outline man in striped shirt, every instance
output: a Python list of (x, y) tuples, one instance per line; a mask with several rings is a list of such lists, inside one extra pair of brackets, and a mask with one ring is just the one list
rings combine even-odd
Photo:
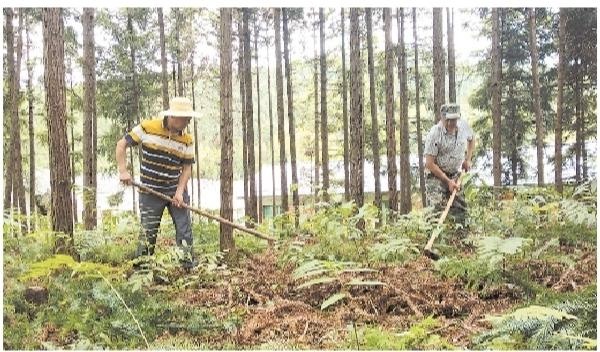
[(156, 242), (156, 238), (164, 209), (167, 208), (175, 226), (176, 232), (176, 244), (183, 249), (185, 258), (182, 262), (184, 268), (190, 268), (194, 266), (192, 246), (193, 238), (189, 210), (181, 206), (190, 202), (186, 187), (192, 171), (191, 166), (194, 162), (193, 140), (190, 134), (183, 132), (191, 120), (196, 115), (188, 99), (181, 97), (176, 97), (171, 101), (169, 110), (162, 112), (163, 118), (145, 120), (131, 130), (117, 143), (116, 156), (121, 182), (127, 185), (131, 185), (132, 179), (126, 165), (126, 148), (136, 146), (141, 147), (140, 180), (143, 185), (154, 190), (162, 193), (172, 198), (170, 202), (140, 190), (139, 205), (143, 231), (140, 235), (140, 241), (136, 253), (137, 257), (149, 255), (153, 255)]

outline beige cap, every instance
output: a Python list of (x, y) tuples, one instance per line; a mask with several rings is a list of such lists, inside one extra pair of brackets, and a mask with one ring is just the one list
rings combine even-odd
[(448, 119), (457, 119), (461, 117), (460, 110), (460, 106), (457, 104), (452, 103), (450, 104), (445, 104), (440, 107), (440, 113), (443, 118)]

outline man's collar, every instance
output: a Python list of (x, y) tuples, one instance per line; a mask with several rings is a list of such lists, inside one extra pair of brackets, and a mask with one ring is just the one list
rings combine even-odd
[[(163, 128), (170, 132), (170, 131), (168, 127), (168, 116), (164, 116), (163, 119), (163, 123), (162, 121)], [(178, 135), (183, 136), (183, 131), (179, 131), (178, 134)]]

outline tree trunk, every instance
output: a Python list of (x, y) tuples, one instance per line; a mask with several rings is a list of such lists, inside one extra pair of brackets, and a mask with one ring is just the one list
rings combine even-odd
[(176, 59), (174, 55), (172, 53), (171, 57), (172, 61), (172, 74), (173, 90), (173, 94), (175, 97), (179, 94), (177, 94), (177, 89), (176, 70)]
[(367, 45), (368, 49), (368, 68), (369, 74), (370, 96), (371, 124), (372, 126), (371, 133), (373, 157), (375, 193), (374, 203), (380, 211), (381, 209), (381, 202), (380, 166), (379, 143), (378, 133), (379, 131), (377, 116), (377, 109), (375, 88), (374, 66), (372, 34), (372, 12), (371, 8), (366, 8)]
[[(511, 177), (512, 185), (516, 186), (518, 182), (518, 162), (517, 137), (518, 133), (516, 125), (517, 116), (516, 105), (515, 103), (509, 104), (509, 112), (508, 121), (511, 131), (509, 139), (510, 139), (510, 147)], [(515, 94), (513, 86), (509, 84), (508, 89), (508, 102), (515, 102)], [(508, 72), (512, 71), (511, 65), (509, 65)]]
[[(197, 204), (199, 208), (202, 208), (201, 203), (201, 177), (200, 170), (199, 153), (198, 124), (198, 120), (194, 117), (194, 141), (195, 159), (197, 190)], [(196, 109), (195, 90), (195, 75), (193, 59), (194, 54), (192, 51), (191, 64), (191, 80), (192, 102), (192, 107), (194, 111)], [(193, 185), (193, 179), (192, 182)]]
[(95, 165), (96, 153), (94, 147), (94, 142), (97, 137), (96, 132), (96, 99), (95, 50), (94, 25), (94, 8), (85, 8), (82, 15), (83, 33), (83, 63), (82, 68), (84, 79), (84, 109), (83, 144), (83, 195), (84, 209), (83, 213), (84, 221), (84, 226), (86, 230), (92, 230), (96, 228), (97, 221), (96, 204), (96, 198), (97, 186)]
[(283, 213), (289, 211), (286, 168), (286, 164), (287, 162), (285, 150), (285, 137), (283, 95), (283, 78), (281, 58), (282, 57), (281, 44), (281, 10), (275, 7), (274, 13), (276, 65), (276, 80), (277, 102), (278, 126), (278, 135), (280, 155), (281, 194), (282, 209)]
[[(359, 10), (356, 8), (350, 8), (350, 64), (351, 68), (350, 83), (351, 87), (350, 96), (350, 147), (349, 152), (350, 162), (350, 190), (351, 198), (358, 207), (362, 207), (364, 203), (364, 184), (363, 165), (364, 161), (363, 140), (363, 98), (362, 65), (360, 47), (360, 35)], [(361, 228), (364, 228), (364, 223), (357, 226)]]
[(254, 223), (258, 220), (257, 209), (256, 172), (255, 168), (256, 164), (254, 149), (254, 136), (253, 113), (252, 82), (251, 59), (250, 33), (249, 28), (250, 8), (243, 8), (243, 14), (244, 64), (245, 105), (246, 125), (247, 138), (246, 139), (247, 143), (249, 191), (249, 216)]
[(391, 12), (390, 8), (384, 8), (383, 12), (385, 39), (385, 76), (386, 136), (387, 162), (388, 188), (388, 208), (392, 211), (391, 218), (393, 218), (393, 213), (398, 210), (397, 187), (396, 143), (395, 135), (394, 104), (394, 49), (391, 37), (391, 29), (392, 25)]
[[(136, 56), (135, 33), (133, 27), (133, 21), (131, 13), (128, 10), (127, 19), (127, 31), (129, 36), (131, 73), (132, 77), (132, 90), (131, 115), (130, 120), (132, 124), (139, 123), (139, 117), (138, 113), (139, 107), (139, 96), (137, 78), (136, 62), (135, 58)], [(133, 214), (137, 216), (136, 195), (135, 187), (132, 187), (132, 202)], [(130, 156), (132, 180), (134, 177), (134, 153), (132, 148)], [(130, 130), (132, 126), (128, 126), (128, 130)]]
[(263, 217), (263, 190), (262, 186), (263, 182), (262, 175), (262, 133), (261, 120), (260, 97), (260, 85), (259, 76), (260, 76), (258, 60), (258, 46), (259, 28), (257, 20), (255, 14), (254, 19), (254, 51), (255, 55), (256, 75), (256, 85), (257, 107), (258, 149), (258, 172), (259, 176), (258, 187), (258, 221), (262, 223)]
[(29, 231), (31, 232), (35, 231), (36, 225), (36, 218), (35, 195), (36, 188), (35, 171), (35, 150), (34, 117), (33, 85), (33, 63), (30, 56), (31, 47), (32, 43), (30, 38), (29, 17), (25, 21), (26, 39), (27, 43), (26, 48), (26, 64), (28, 77), (27, 84), (28, 110), (28, 125), (29, 147), (29, 203), (30, 225)]
[[(245, 84), (244, 63), (245, 65), (244, 56), (243, 25), (243, 22), (241, 10), (238, 10), (237, 35), (238, 33), (238, 75), (240, 87), (240, 104), (242, 133), (242, 159), (244, 190), (244, 212), (246, 217), (250, 217), (249, 191), (248, 186), (249, 185), (248, 166), (247, 137), (245, 102), (246, 95), (245, 92), (246, 87)], [(246, 223), (247, 227), (249, 224), (247, 221)]]
[(275, 182), (275, 171), (274, 148), (274, 136), (273, 125), (272, 102), (271, 90), (270, 69), (270, 63), (269, 56), (270, 58), (269, 49), (269, 42), (267, 39), (266, 43), (267, 55), (267, 75), (268, 83), (267, 87), (268, 91), (268, 98), (269, 120), (270, 149), (271, 154), (272, 192), (272, 212), (273, 218), (276, 214), (276, 205)]
[(457, 103), (456, 92), (456, 68), (455, 59), (454, 36), (454, 9), (446, 8), (447, 30), (448, 61), (448, 76), (449, 80), (448, 97), (448, 101), (451, 103)]
[(75, 149), (74, 126), (75, 123), (73, 102), (74, 98), (73, 79), (73, 72), (72, 63), (70, 59), (69, 60), (70, 95), (69, 103), (70, 107), (70, 128), (71, 146), (70, 150), (71, 172), (71, 180), (72, 184), (71, 191), (72, 195), (73, 215), (73, 221), (74, 225), (78, 224), (78, 207), (76, 193), (76, 179), (75, 156)]
[(564, 86), (566, 66), (566, 49), (566, 9), (561, 7), (559, 15), (559, 53), (558, 72), (557, 95), (557, 114), (555, 122), (555, 187), (558, 192), (562, 194), (563, 190), (562, 175), (562, 130), (563, 112)]
[(418, 148), (419, 168), (419, 179), (421, 198), (423, 207), (427, 207), (426, 198), (425, 180), (424, 169), (424, 164), (423, 159), (424, 155), (421, 126), (420, 113), (420, 84), (418, 51), (417, 20), (416, 9), (412, 8), (413, 27), (414, 49), (414, 56), (415, 64), (414, 62), (415, 85), (416, 123)]
[(300, 209), (298, 188), (299, 186), (297, 173), (296, 156), (295, 126), (293, 108), (293, 94), (292, 81), (291, 62), (289, 48), (290, 36), (288, 26), (288, 10), (283, 7), (283, 35), (285, 67), (285, 71), (287, 87), (287, 93), (288, 107), (287, 111), (288, 117), (288, 124), (290, 144), (290, 157), (292, 177), (292, 194), (295, 217), (295, 227), (299, 228)]
[[(244, 81), (245, 77), (244, 72), (244, 61), (243, 23), (242, 14), (240, 8), (236, 11), (238, 16), (237, 21), (238, 49), (238, 76), (240, 87), (240, 109), (241, 115), (242, 137), (242, 157), (244, 202), (244, 214), (248, 219), (250, 209), (248, 183), (249, 185), (248, 176), (247, 153), (247, 133), (246, 128), (245, 105), (245, 85)], [(247, 221), (244, 224), (249, 225)]]
[(433, 8), (433, 65), (434, 87), (434, 123), (440, 120), (440, 108), (445, 102), (445, 67), (443, 41), (443, 29), (442, 8)]
[(161, 65), (162, 71), (161, 70), (162, 90), (162, 99), (163, 109), (167, 110), (169, 105), (168, 84), (167, 61), (165, 39), (165, 33), (164, 24), (163, 11), (161, 7), (157, 8), (158, 15), (158, 19), (160, 35), (161, 61)]
[[(23, 37), (22, 33), (24, 27), (23, 22), (25, 9), (20, 9), (19, 11), (17, 48), (16, 77), (15, 89), (16, 99), (16, 103), (13, 107), (15, 108), (15, 116), (18, 122), (17, 129), (18, 137), (12, 141), (19, 144), (12, 147), (16, 148), (15, 155), (15, 167), (13, 179), (17, 195), (20, 214), (23, 216), (27, 216), (25, 189), (23, 181), (23, 174), (22, 157), (21, 144), (20, 127), (19, 106), (21, 100), (20, 85), (20, 75), (23, 49)], [(26, 221), (21, 221), (21, 228), (24, 233), (27, 229), (27, 225)]]
[[(16, 78), (15, 76), (16, 72), (15, 68), (14, 51), (13, 12), (12, 8), (4, 8), (7, 52), (6, 64), (7, 68), (9, 84), (8, 85), (9, 90), (8, 97), (9, 103), (4, 105), (4, 125), (10, 132), (10, 139), (4, 139), (4, 151), (9, 150), (8, 158), (5, 158), (5, 177), (4, 206), (5, 212), (12, 215), (12, 210), (15, 206), (16, 200), (13, 204), (12, 198), (13, 190), (13, 177), (14, 167), (13, 163), (15, 150), (12, 148), (13, 130), (16, 125), (14, 122), (15, 89)], [(10, 124), (6, 123), (10, 120)]]
[(410, 212), (412, 208), (411, 193), (410, 151), (409, 142), (408, 107), (407, 67), (404, 39), (404, 10), (401, 8), (397, 10), (398, 33), (399, 53), (398, 61), (399, 63), (400, 104), (400, 194), (400, 213), (405, 214)]
[(574, 115), (575, 123), (575, 179), (577, 184), (580, 184), (582, 180), (581, 171), (581, 152), (583, 144), (582, 127), (581, 115), (582, 111), (581, 106), (581, 100), (582, 96), (580, 78), (581, 74), (581, 68), (579, 62), (580, 59), (576, 57), (574, 65), (574, 76), (573, 78), (575, 82), (574, 92), (575, 94), (575, 117)]
[(323, 8), (319, 8), (319, 13), (320, 50), (320, 66), (321, 84), (320, 88), (321, 110), (321, 144), (322, 158), (321, 156), (323, 172), (322, 170), (323, 184), (322, 183), (323, 200), (327, 203), (329, 200), (329, 167), (328, 144), (328, 134), (327, 111), (327, 98), (326, 94), (327, 84), (327, 78), (326, 73), (327, 67), (326, 62), (325, 39), (324, 27), (325, 25), (324, 13)]
[(529, 17), (529, 43), (532, 67), (533, 89), (533, 103), (536, 125), (536, 138), (538, 186), (543, 186), (544, 182), (544, 167), (543, 144), (544, 133), (543, 128), (543, 123), (540, 100), (540, 87), (538, 69), (538, 63), (539, 59), (537, 47), (535, 9), (528, 9)]
[[(320, 136), (320, 127), (319, 104), (319, 84), (318, 71), (319, 69), (318, 64), (319, 58), (317, 52), (317, 48), (316, 23), (313, 24), (313, 43), (314, 49), (313, 72), (314, 100), (314, 153), (315, 157), (314, 174), (314, 189), (315, 203), (318, 199), (319, 188), (320, 182), (320, 150), (319, 146)], [(313, 18), (316, 18), (316, 13), (313, 9)]]
[(44, 78), (46, 101), (47, 124), (49, 140), (50, 179), (51, 187), (51, 209), (52, 231), (62, 233), (69, 236), (71, 240), (67, 241), (61, 236), (57, 236), (56, 243), (56, 253), (69, 253), (73, 245), (72, 201), (70, 192), (71, 184), (71, 171), (69, 163), (66, 118), (65, 78), (64, 53), (64, 27), (61, 8), (46, 8), (42, 10), (43, 28), (44, 63)]
[(492, 111), (493, 129), (492, 134), (493, 170), (494, 186), (497, 187), (501, 186), (501, 177), (502, 173), (501, 158), (501, 80), (502, 64), (500, 56), (500, 28), (499, 9), (493, 7), (492, 12), (492, 48), (491, 52), (492, 60), (492, 73), (491, 84), (492, 106)]
[[(220, 15), (220, 120), (221, 158), (220, 187), (221, 199), (220, 216), (225, 219), (232, 221), (233, 217), (233, 122), (231, 107), (232, 105), (232, 48), (231, 50), (232, 36), (231, 30), (232, 24), (232, 13), (230, 8), (220, 8)], [(231, 253), (235, 248), (232, 227), (222, 223), (220, 225), (220, 250)]]
[(182, 20), (182, 16), (181, 12), (179, 8), (172, 8), (175, 13), (175, 39), (176, 51), (177, 73), (177, 96), (184, 96), (183, 81), (183, 74), (180, 39), (179, 29), (183, 26)]
[[(19, 213), (24, 216), (27, 214), (25, 198), (25, 190), (23, 182), (22, 159), (21, 144), (19, 111), (20, 93), (20, 72), (22, 57), (22, 50), (23, 42), (22, 38), (23, 24), (23, 8), (19, 12), (19, 24), (17, 32), (17, 43), (16, 48), (7, 45), (9, 59), (15, 60), (13, 54), (16, 50), (16, 64), (14, 60), (12, 65), (7, 63), (10, 80), (9, 96), (11, 100), (10, 105), (11, 126), (10, 127), (11, 134), (10, 139), (10, 164), (6, 174), (13, 173), (7, 179), (12, 187), (12, 207), (18, 209)], [(22, 232), (26, 231), (28, 224), (21, 219), (18, 219)], [(12, 23), (10, 23), (10, 30), (7, 25), (7, 35), (12, 35)], [(12, 9), (7, 9), (11, 14), (5, 17), (12, 22)], [(10, 41), (14, 43), (14, 38)], [(10, 200), (10, 192), (8, 196)]]
[(584, 74), (585, 70), (580, 65), (580, 73), (578, 77), (579, 81), (579, 92), (578, 97), (579, 107), (578, 126), (579, 124), (580, 146), (581, 167), (582, 175), (582, 181), (587, 180), (587, 170), (586, 164), (587, 162), (586, 147), (585, 143), (586, 139), (585, 128), (586, 124), (585, 119), (584, 93), (583, 91), (584, 87)]
[[(586, 128), (585, 130), (586, 122), (585, 113), (586, 109), (585, 108), (585, 104), (582, 97), (580, 116), (581, 126), (581, 135), (583, 139), (583, 143), (581, 145), (581, 173), (584, 181), (588, 179), (588, 170), (587, 153), (585, 141), (586, 141)], [(581, 78), (581, 89), (583, 89), (583, 75)], [(582, 94), (583, 96), (583, 91)]]
[(344, 140), (343, 145), (344, 179), (344, 196), (346, 201), (350, 200), (349, 181), (349, 140), (348, 131), (349, 129), (348, 124), (347, 89), (348, 91), (346, 78), (347, 74), (345, 56), (345, 18), (344, 9), (342, 7), (341, 12), (342, 47), (342, 91), (343, 113), (343, 136)]

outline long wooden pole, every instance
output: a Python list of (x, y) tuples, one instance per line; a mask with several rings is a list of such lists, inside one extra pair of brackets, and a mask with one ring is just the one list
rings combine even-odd
[[(192, 207), (186, 204), (184, 204), (181, 206), (200, 215), (219, 222), (223, 223), (232, 227), (236, 229), (253, 235), (259, 238), (267, 240), (271, 244), (276, 240), (269, 236), (255, 230), (247, 228), (238, 224), (232, 222), (228, 220), (212, 214), (205, 212), (200, 209)], [(170, 201), (173, 199), (166, 195), (149, 188), (139, 183), (134, 181), (132, 185), (144, 191), (154, 195), (164, 200)]]
[[(453, 203), (457, 193), (458, 189), (459, 188), (455, 188), (450, 197), (442, 214), (438, 220), (438, 226), (442, 224), (445, 220)], [(424, 249), (425, 252), (430, 252), (433, 244), (438, 235), (439, 235), (440, 231), (435, 231), (431, 237), (426, 245)], [(458, 178), (457, 186), (460, 187), (461, 185), (462, 177), (465, 171), (461, 171), (461, 172)]]

